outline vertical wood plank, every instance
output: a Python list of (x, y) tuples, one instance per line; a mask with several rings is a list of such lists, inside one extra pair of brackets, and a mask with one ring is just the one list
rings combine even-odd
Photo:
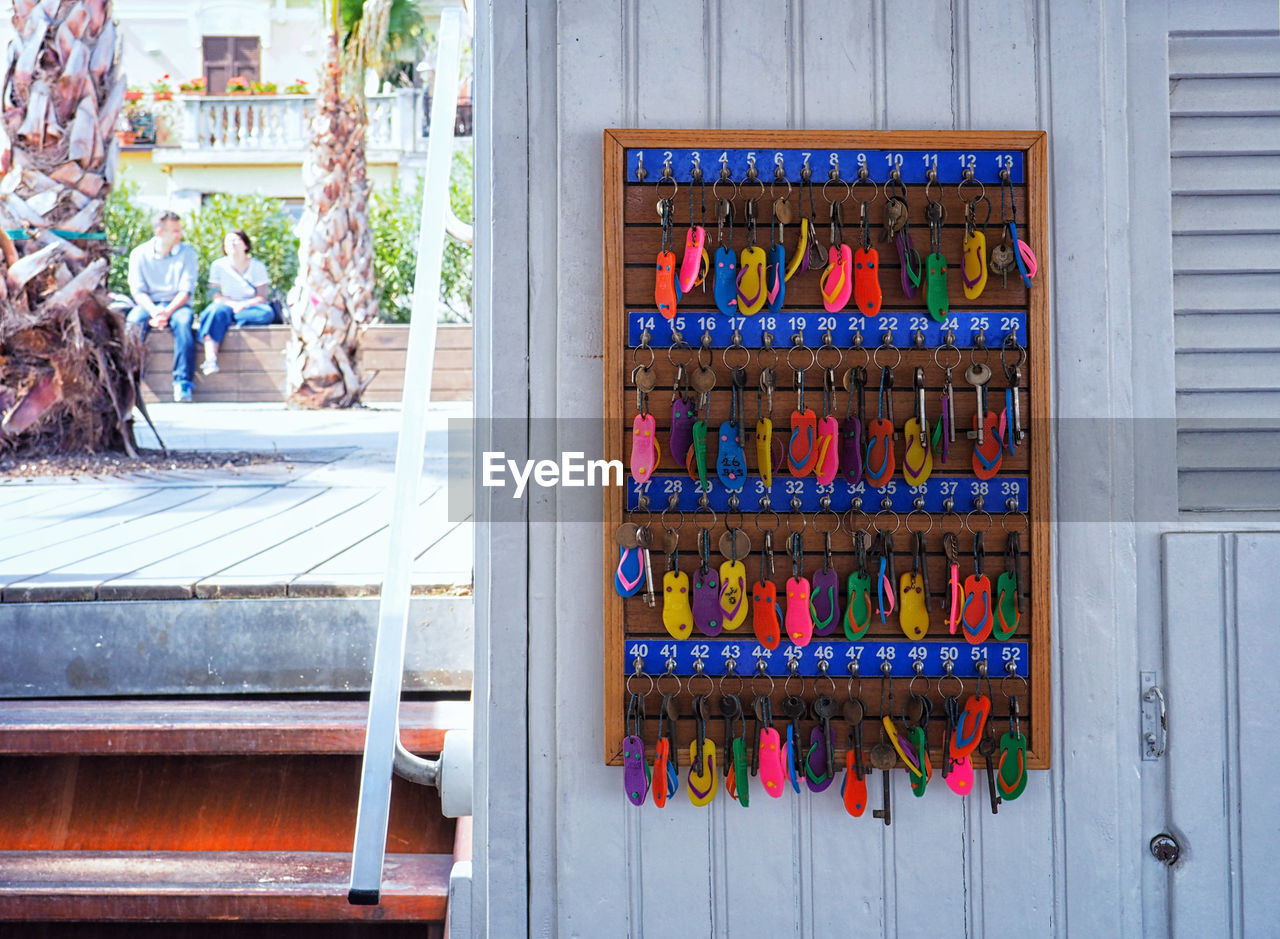
[(787, 4), (776, 0), (735, 0), (716, 4), (718, 19), (715, 29), (718, 40), (719, 70), (719, 126), (726, 128), (756, 128), (785, 127), (788, 122), (791, 76), (787, 74), (788, 43), (795, 40), (789, 34)]
[(968, 116), (967, 126), (978, 129), (1040, 128), (1034, 91), (1037, 83), (1036, 42), (1036, 12), (1034, 6), (1022, 0), (962, 0), (966, 8), (966, 30), (969, 49), (966, 75), (956, 77), (967, 88)]
[[(1225, 639), (1229, 624), (1223, 569), (1228, 560), (1219, 534), (1176, 534), (1163, 537), (1166, 663), (1165, 678), (1167, 700), (1180, 706), (1170, 717), (1167, 752), (1169, 817), (1173, 833), (1184, 841), (1187, 860), (1170, 870), (1170, 931), (1174, 936), (1191, 936), (1230, 931), (1230, 847), (1227, 819), (1228, 800), (1225, 785), (1228, 767), (1227, 715)], [(1182, 707), (1194, 708), (1194, 717), (1183, 717)]]
[(1274, 576), (1280, 556), (1280, 533), (1235, 535), (1236, 563), (1235, 577), (1237, 648), (1236, 704), (1238, 709), (1238, 739), (1232, 755), (1239, 761), (1238, 776), (1239, 805), (1233, 815), (1240, 820), (1238, 856), (1233, 859), (1240, 873), (1242, 915), (1240, 921), (1245, 935), (1266, 934), (1280, 921), (1280, 892), (1274, 858), (1274, 846), (1280, 838), (1280, 817), (1275, 798), (1275, 769), (1280, 763), (1280, 739), (1274, 725), (1275, 664), (1280, 660), (1280, 633), (1275, 629), (1276, 612), (1280, 607), (1280, 581)]
[(965, 868), (966, 836), (964, 828), (964, 804), (945, 786), (935, 766), (933, 780), (922, 798), (913, 797), (904, 769), (894, 770), (893, 839), (893, 873), (896, 883), (896, 926), (900, 935), (955, 936), (966, 934), (968, 885)]
[(681, 770), (679, 790), (661, 810), (649, 804), (641, 808), (641, 831), (640, 854), (633, 860), (641, 868), (643, 921), (632, 924), (632, 935), (658, 937), (669, 934), (710, 935), (712, 930), (712, 888), (709, 859), (713, 814), (711, 807), (693, 807), (687, 796), (686, 767)]
[(696, 127), (708, 125), (706, 86), (710, 78), (706, 45), (709, 40), (701, 11), (686, 0), (645, 0), (639, 6), (634, 40), (637, 54), (638, 110), (635, 127)]
[(803, 85), (803, 112), (797, 124), (802, 127), (869, 129), (877, 126), (876, 79), (876, 50), (881, 34), (872, 28), (877, 0), (804, 0), (801, 10), (802, 30), (797, 40), (802, 51), (803, 73), (792, 78)]
[[(976, 791), (968, 801), (971, 862), (969, 904), (975, 908), (970, 935), (997, 935), (1014, 921), (1027, 936), (1044, 936), (1062, 934), (1060, 926), (1055, 932), (1054, 904), (1055, 877), (1053, 853), (1048, 849), (1052, 842), (1052, 800), (1056, 797), (1052, 773), (1031, 772), (1025, 792), (1014, 802), (1002, 804), (998, 816), (990, 813), (985, 780), (985, 762), (975, 755)], [(1016, 864), (1019, 872), (1016, 889), (1000, 888), (1002, 873), (1008, 871), (1011, 863)]]
[[(600, 413), (601, 363), (592, 353), (603, 347), (601, 252), (602, 189), (582, 182), (602, 177), (601, 129), (615, 125), (633, 94), (615, 68), (624, 53), (622, 0), (565, 0), (548, 8), (551, 32), (536, 37), (544, 49), (560, 51), (553, 74), (554, 104), (542, 114), (543, 126), (556, 127), (554, 162), (535, 167), (536, 189), (546, 200), (534, 207), (534, 217), (549, 227), (555, 255), (538, 269), (557, 275), (529, 278), (539, 342), (534, 417), (576, 417)], [(583, 626), (603, 622), (602, 592), (576, 590), (575, 567), (601, 549), (601, 529), (595, 525), (531, 525), (531, 556), (542, 559), (532, 587), (531, 616), (542, 628), (531, 631), (540, 654), (529, 666), (554, 679), (553, 704), (534, 720), (554, 720), (554, 790), (542, 805), (554, 812), (556, 887), (550, 894), (552, 933), (563, 935), (624, 935), (641, 926), (630, 922), (631, 898), (639, 888), (625, 836), (629, 806), (621, 792), (617, 771), (602, 764), (603, 730), (595, 702), (603, 701), (603, 630)], [(534, 496), (533, 517), (556, 520), (556, 495)], [(546, 453), (557, 451), (559, 430), (549, 421), (535, 422), (535, 431), (545, 435)], [(583, 884), (599, 884), (603, 872), (612, 872), (613, 890), (581, 890)]]
[(883, 25), (885, 38), (885, 56), (883, 65), (889, 126), (896, 129), (950, 129), (956, 126), (952, 95), (953, 74), (951, 2), (942, 3), (937, 0), (896, 0), (886, 7), (887, 17)]
[[(852, 818), (843, 809), (838, 798), (824, 799), (819, 811), (815, 811), (808, 846), (808, 875), (816, 901), (807, 913), (811, 924), (811, 935), (818, 937), (840, 935), (891, 935), (886, 909), (891, 897), (885, 890), (886, 854), (890, 833), (881, 820), (874, 818), (871, 812), (881, 806), (882, 774), (876, 770), (867, 776), (868, 806), (861, 818)], [(845, 774), (841, 769), (832, 789), (841, 785)], [(894, 791), (894, 797), (904, 794), (899, 785)], [(832, 858), (839, 858), (839, 863), (829, 863)], [(873, 739), (864, 746), (868, 752)]]
[[(810, 935), (809, 929), (800, 927), (807, 912), (802, 907), (802, 897), (796, 886), (805, 869), (797, 852), (795, 820), (814, 801), (808, 792), (797, 795), (788, 791), (781, 799), (766, 796), (757, 778), (752, 780), (751, 805), (746, 811), (735, 805), (728, 805), (723, 845), (725, 861), (730, 865), (726, 906), (721, 912), (724, 934), (729, 936), (750, 935), (775, 936)], [(772, 885), (768, 891), (762, 890), (764, 882)]]

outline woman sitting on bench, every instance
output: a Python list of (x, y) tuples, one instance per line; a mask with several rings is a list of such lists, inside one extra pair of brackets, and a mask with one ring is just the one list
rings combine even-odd
[(267, 300), (270, 279), (264, 264), (250, 256), (251, 240), (245, 231), (237, 229), (228, 232), (224, 240), (225, 256), (212, 262), (209, 275), (209, 287), (213, 294), (213, 301), (200, 313), (198, 335), (203, 341), (205, 355), (201, 370), (205, 376), (219, 372), (218, 353), (220, 344), (231, 325), (268, 325), (274, 321), (274, 312)]

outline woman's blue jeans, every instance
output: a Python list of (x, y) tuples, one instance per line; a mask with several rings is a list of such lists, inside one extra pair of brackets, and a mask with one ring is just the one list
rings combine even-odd
[(220, 344), (231, 325), (241, 326), (254, 325), (270, 325), (274, 320), (274, 311), (269, 304), (256, 304), (234, 313), (227, 304), (219, 302), (210, 303), (199, 315), (198, 335), (200, 340), (211, 339), (216, 343)]

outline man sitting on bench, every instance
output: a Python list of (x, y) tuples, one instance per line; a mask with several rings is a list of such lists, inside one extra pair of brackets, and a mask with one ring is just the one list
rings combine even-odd
[(167, 328), (173, 333), (173, 401), (192, 402), (195, 343), (193, 331), (193, 313), (189, 303), (198, 282), (198, 260), (193, 247), (182, 243), (182, 226), (178, 215), (171, 211), (164, 211), (155, 218), (153, 226), (155, 237), (135, 248), (129, 256), (129, 285), (135, 307), (127, 316), (129, 327), (140, 330), (143, 342), (151, 328)]

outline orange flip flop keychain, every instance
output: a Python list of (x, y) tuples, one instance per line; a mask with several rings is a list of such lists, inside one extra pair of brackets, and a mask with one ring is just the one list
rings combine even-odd
[(863, 468), (863, 477), (868, 485), (878, 488), (883, 487), (893, 476), (896, 466), (894, 447), (894, 432), (892, 393), (893, 382), (892, 369), (883, 365), (877, 407), (877, 417), (868, 423), (868, 446)]
[(879, 316), (882, 300), (882, 290), (879, 279), (880, 269), (878, 251), (873, 247), (870, 232), (870, 207), (880, 193), (874, 182), (870, 182), (866, 167), (861, 167), (857, 179), (851, 187), (855, 194), (858, 186), (869, 183), (874, 191), (870, 200), (859, 200), (859, 216), (861, 235), (861, 246), (853, 255), (853, 300), (859, 312), (865, 316)]
[(975, 645), (986, 641), (992, 632), (993, 622), (990, 579), (983, 571), (984, 552), (983, 547), (984, 532), (977, 532), (974, 536), (974, 573), (966, 577), (964, 585), (964, 599), (962, 603), (961, 616), (964, 634), (968, 642)]

